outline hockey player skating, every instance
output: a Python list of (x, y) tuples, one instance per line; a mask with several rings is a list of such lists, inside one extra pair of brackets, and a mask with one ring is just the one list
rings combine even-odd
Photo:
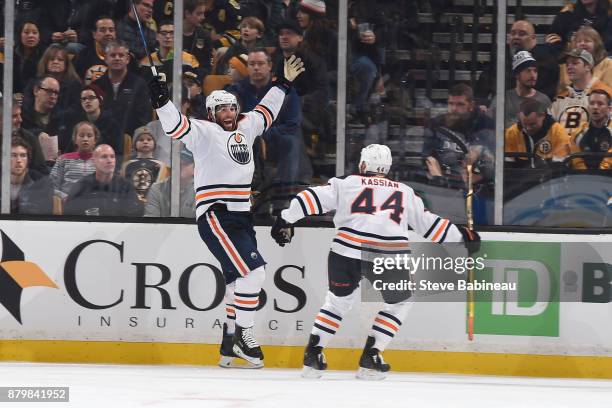
[(200, 236), (220, 264), (226, 281), (226, 308), (227, 314), (223, 329), (220, 366), (233, 367), (235, 357), (240, 357), (249, 363), (248, 367), (258, 368), (263, 366), (263, 353), (253, 334), (254, 316), (259, 302), (258, 298), (265, 277), (264, 260), (258, 250), (250, 212), (251, 185), (254, 169), (252, 145), (255, 139), (267, 130), (277, 116), (293, 80), (304, 70), (302, 60), (292, 57), (284, 62), (284, 76), (272, 87), (253, 111), (242, 114), (235, 96), (225, 91), (214, 91), (206, 98), (206, 107), (209, 121), (190, 119), (169, 101), (168, 87), (161, 77), (155, 77), (150, 83), (152, 102), (166, 134), (175, 140), (181, 140), (193, 154), (195, 163), (196, 217)]
[[(328, 258), (328, 272), (329, 288), (323, 305), (315, 320), (304, 356), (303, 377), (319, 378), (327, 367), (323, 350), (338, 330), (343, 318), (353, 305), (358, 295), (358, 290), (365, 252), (377, 254), (408, 252), (409, 244), (407, 235), (409, 226), (425, 238), (437, 243), (448, 242), (470, 242), (470, 250), (475, 251), (479, 246), (480, 236), (464, 227), (459, 227), (425, 209), (422, 201), (407, 185), (385, 178), (392, 163), (391, 152), (387, 146), (372, 144), (362, 150), (359, 167), (359, 175), (330, 179), (327, 185), (309, 188), (301, 192), (292, 200), (288, 209), (282, 211), (272, 229), (272, 237), (282, 246), (291, 241), (293, 231), (291, 224), (306, 216), (326, 213), (335, 209), (334, 223), (337, 231), (331, 246)], [(399, 329), (411, 303), (407, 299), (395, 303), (385, 300), (384, 308), (376, 315), (359, 362), (358, 377), (364, 379), (383, 379), (390, 368), (381, 355)]]

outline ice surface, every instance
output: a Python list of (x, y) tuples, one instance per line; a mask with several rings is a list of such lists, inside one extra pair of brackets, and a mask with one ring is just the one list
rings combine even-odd
[[(291, 369), (231, 370), (214, 367), (170, 366), (130, 366), (106, 365), (8, 363), (0, 363), (0, 386), (70, 386), (70, 403), (53, 403), (50, 407), (62, 406), (96, 408), (151, 407), (190, 407), (223, 408), (258, 407), (264, 408), (333, 407), (411, 407), (418, 408), (441, 407), (447, 408), (516, 407), (558, 408), (562, 407), (583, 408), (612, 407), (612, 381), (601, 380), (547, 379), (534, 378), (398, 373), (391, 373), (386, 380), (378, 382), (356, 380), (352, 371), (330, 371), (320, 380), (305, 380), (300, 377), (300, 371)], [(1, 407), (41, 407), (40, 403), (0, 403)]]

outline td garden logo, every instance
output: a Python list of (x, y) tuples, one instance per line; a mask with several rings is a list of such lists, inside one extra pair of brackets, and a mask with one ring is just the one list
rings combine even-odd
[(1, 245), (2, 255), (0, 259), (0, 304), (5, 307), (14, 318), (21, 324), (21, 313), (20, 306), (22, 291), (28, 287), (39, 286), (44, 286), (54, 288), (59, 288), (45, 273), (37, 264), (31, 262), (25, 261), (24, 252), (2, 231), (0, 231)]

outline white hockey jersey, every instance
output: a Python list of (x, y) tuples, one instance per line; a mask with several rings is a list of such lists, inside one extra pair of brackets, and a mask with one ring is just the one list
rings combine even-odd
[(570, 137), (574, 137), (581, 129), (584, 124), (589, 122), (588, 103), (588, 96), (591, 91), (595, 89), (602, 89), (609, 93), (612, 91), (605, 83), (593, 78), (584, 90), (578, 91), (569, 85), (554, 99), (550, 108), (550, 113), (556, 121), (560, 123), (566, 130)]
[(190, 119), (184, 115), (170, 102), (156, 110), (165, 133), (171, 138), (182, 141), (193, 154), (195, 166), (194, 175), (194, 187), (196, 194), (196, 220), (214, 203), (224, 203), (230, 211), (250, 211), (251, 184), (254, 170), (253, 147), (254, 140), (269, 128), (281, 109), (286, 94), (274, 85), (252, 112), (240, 114), (236, 131), (227, 131), (217, 124), (209, 121)]
[(324, 214), (335, 209), (334, 223), (337, 229), (331, 248), (332, 251), (344, 256), (357, 259), (365, 259), (362, 252), (377, 253), (408, 253), (410, 248), (408, 234), (409, 226), (424, 237), (436, 243), (449, 242), (463, 242), (463, 236), (455, 225), (425, 209), (422, 201), (409, 186), (382, 177), (359, 175), (353, 175), (341, 178), (332, 178), (327, 185), (308, 188), (293, 198), (288, 209), (282, 210), (281, 217), (288, 222), (293, 223), (308, 215)]

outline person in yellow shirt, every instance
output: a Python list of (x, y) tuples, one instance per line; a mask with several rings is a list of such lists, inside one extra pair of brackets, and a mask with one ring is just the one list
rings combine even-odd
[(505, 157), (506, 166), (517, 168), (540, 168), (549, 166), (553, 163), (560, 163), (569, 153), (569, 137), (566, 131), (559, 123), (555, 122), (552, 116), (546, 112), (544, 105), (539, 101), (532, 99), (527, 99), (520, 104), (517, 122), (505, 131), (505, 153), (527, 153), (526, 157), (513, 158)]
[[(606, 91), (597, 89), (591, 92), (588, 97), (588, 110), (590, 119), (589, 123), (583, 125), (581, 131), (570, 140), (570, 153), (586, 152), (601, 153), (610, 151), (612, 144), (612, 132), (610, 120), (611, 106), (610, 108), (611, 96)], [(612, 162), (612, 158), (592, 157), (586, 157), (584, 158), (577, 158), (572, 160), (572, 167), (576, 169), (609, 169)]]

